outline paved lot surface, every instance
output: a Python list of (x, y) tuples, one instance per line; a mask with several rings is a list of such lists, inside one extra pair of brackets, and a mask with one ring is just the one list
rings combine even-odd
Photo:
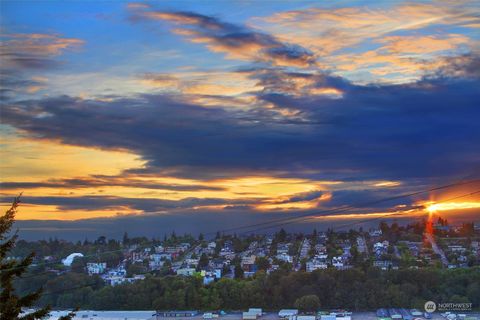
[[(151, 316), (156, 312), (152, 311), (79, 311), (74, 319), (77, 320), (149, 320), (156, 319)], [(352, 320), (377, 320), (376, 314), (373, 312), (354, 312), (352, 316)], [(222, 320), (242, 320), (242, 312), (235, 312), (237, 313), (232, 313), (213, 319)], [(168, 318), (160, 318), (163, 320), (203, 320), (203, 313), (199, 313), (197, 316), (185, 318), (184, 317)], [(266, 313), (258, 320), (279, 320), (278, 313)], [(58, 317), (67, 313), (63, 311), (53, 312), (49, 320), (56, 320)], [(438, 313), (435, 313), (432, 318), (434, 320), (445, 320), (445, 318)], [(471, 317), (475, 317), (480, 320), (480, 313), (473, 313), (468, 315)]]

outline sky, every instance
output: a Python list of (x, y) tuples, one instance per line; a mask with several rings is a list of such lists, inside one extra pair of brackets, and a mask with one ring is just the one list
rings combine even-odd
[[(22, 193), (22, 205), (17, 215), (19, 228), (35, 237), (106, 232), (117, 236), (127, 230), (138, 234), (174, 230), (205, 232), (279, 219), (309, 215), (310, 219), (296, 221), (309, 227), (381, 217), (420, 218), (430, 214), (480, 221), (480, 66), (480, 1), (341, 1), (163, 1), (141, 2), (105, 1), (0, 1), (0, 99), (0, 203), (5, 210), (14, 196)], [(380, 200), (451, 184), (450, 187), (387, 201)]]

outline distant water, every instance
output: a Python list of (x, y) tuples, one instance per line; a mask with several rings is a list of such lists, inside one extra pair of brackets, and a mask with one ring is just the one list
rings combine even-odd
[[(259, 224), (286, 217), (297, 217), (303, 213), (257, 213), (237, 212), (233, 210), (225, 210), (221, 212), (191, 212), (187, 214), (156, 214), (97, 219), (70, 221), (51, 221), (31, 220), (17, 221), (15, 227), (19, 229), (19, 234), (21, 238), (28, 240), (46, 239), (55, 237), (62, 239), (73, 241), (88, 239), (93, 240), (103, 235), (108, 238), (121, 239), (125, 231), (130, 236), (145, 236), (149, 238), (155, 237), (161, 239), (165, 234), (169, 235), (174, 231), (178, 234), (190, 233), (196, 235), (203, 233), (207, 238), (214, 237), (216, 232), (228, 229), (237, 228), (241, 226)], [(320, 231), (330, 228), (347, 230), (351, 228), (357, 229), (361, 227), (365, 230), (377, 227), (380, 221), (391, 222), (395, 221), (400, 224), (404, 224), (427, 217), (426, 214), (406, 217), (372, 217), (334, 219), (330, 218), (310, 219), (299, 223), (280, 225), (275, 228), (264, 228), (264, 225), (230, 231), (239, 235), (247, 233), (256, 233), (265, 234), (272, 233), (282, 227), (291, 232), (310, 232), (315, 228)], [(442, 212), (441, 216), (447, 218), (450, 223), (457, 224), (473, 221), (480, 225), (480, 210), (475, 209), (458, 212)]]

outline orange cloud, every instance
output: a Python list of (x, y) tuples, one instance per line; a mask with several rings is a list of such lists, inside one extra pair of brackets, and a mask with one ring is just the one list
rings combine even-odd
[[(188, 100), (204, 106), (224, 106), (226, 105), (238, 107), (245, 107), (249, 106), (253, 98), (250, 94), (261, 89), (257, 86), (256, 81), (248, 78), (248, 74), (236, 72), (213, 71), (184, 71), (176, 73), (167, 74), (163, 73), (159, 74), (152, 73), (148, 73), (142, 76), (139, 81), (146, 86), (158, 89), (180, 92), (186, 95)], [(230, 100), (226, 103), (225, 96), (237, 96), (234, 100)], [(194, 95), (194, 97), (187, 96)]]
[(169, 74), (159, 74), (147, 73), (140, 78), (140, 82), (148, 86), (157, 88), (172, 89), (177, 89), (180, 84), (180, 82), (178, 78), (173, 75)]
[(76, 38), (62, 38), (57, 35), (45, 34), (3, 34), (0, 36), (2, 39), (2, 51), (4, 55), (32, 54), (46, 56), (52, 56), (59, 55), (63, 51), (69, 49), (77, 48), (84, 44), (84, 41)]
[(455, 50), (460, 46), (469, 44), (471, 40), (469, 37), (458, 34), (451, 34), (442, 37), (438, 36), (391, 36), (383, 38), (377, 41), (381, 43), (386, 43), (386, 45), (381, 48), (395, 54), (418, 54), (431, 53), (440, 51)]
[[(382, 9), (367, 7), (348, 7), (333, 9), (309, 8), (278, 13), (268, 17), (254, 18), (250, 21), (255, 27), (266, 30), (283, 41), (298, 44), (312, 51), (319, 59), (319, 64), (350, 78), (352, 72), (369, 72), (374, 79), (385, 80), (388, 75), (394, 77), (396, 82), (404, 82), (419, 78), (425, 70), (425, 60), (432, 61), (447, 51), (451, 53), (458, 53), (462, 48), (471, 49), (478, 47), (476, 41), (467, 35), (450, 34), (446, 31), (437, 32), (425, 28), (436, 25), (441, 26), (446, 30), (450, 27), (478, 28), (480, 24), (476, 7), (467, 3), (457, 3), (436, 1), (432, 3), (402, 3)], [(342, 49), (349, 49), (349, 53), (336, 54)], [(392, 34), (401, 30), (406, 34), (401, 36)], [(375, 43), (384, 43), (383, 47), (375, 49)], [(433, 64), (427, 63), (428, 66), (434, 68)]]
[(177, 12), (153, 11), (146, 8), (133, 8), (132, 11), (136, 19), (160, 20), (170, 22), (177, 26), (172, 31), (177, 34), (188, 38), (190, 42), (205, 44), (207, 48), (213, 52), (226, 53), (226, 58), (230, 59), (266, 62), (276, 66), (286, 66), (307, 67), (315, 65), (316, 61), (314, 55), (298, 45), (293, 45), (285, 43), (270, 35), (242, 26), (224, 22), (214, 17), (188, 12)]

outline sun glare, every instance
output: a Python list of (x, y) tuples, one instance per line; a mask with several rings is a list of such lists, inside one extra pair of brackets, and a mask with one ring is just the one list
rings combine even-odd
[(426, 208), (426, 210), (430, 213), (434, 213), (440, 211), (458, 210), (461, 209), (469, 209), (480, 208), (480, 202), (450, 202), (448, 203), (435, 203), (429, 204)]

